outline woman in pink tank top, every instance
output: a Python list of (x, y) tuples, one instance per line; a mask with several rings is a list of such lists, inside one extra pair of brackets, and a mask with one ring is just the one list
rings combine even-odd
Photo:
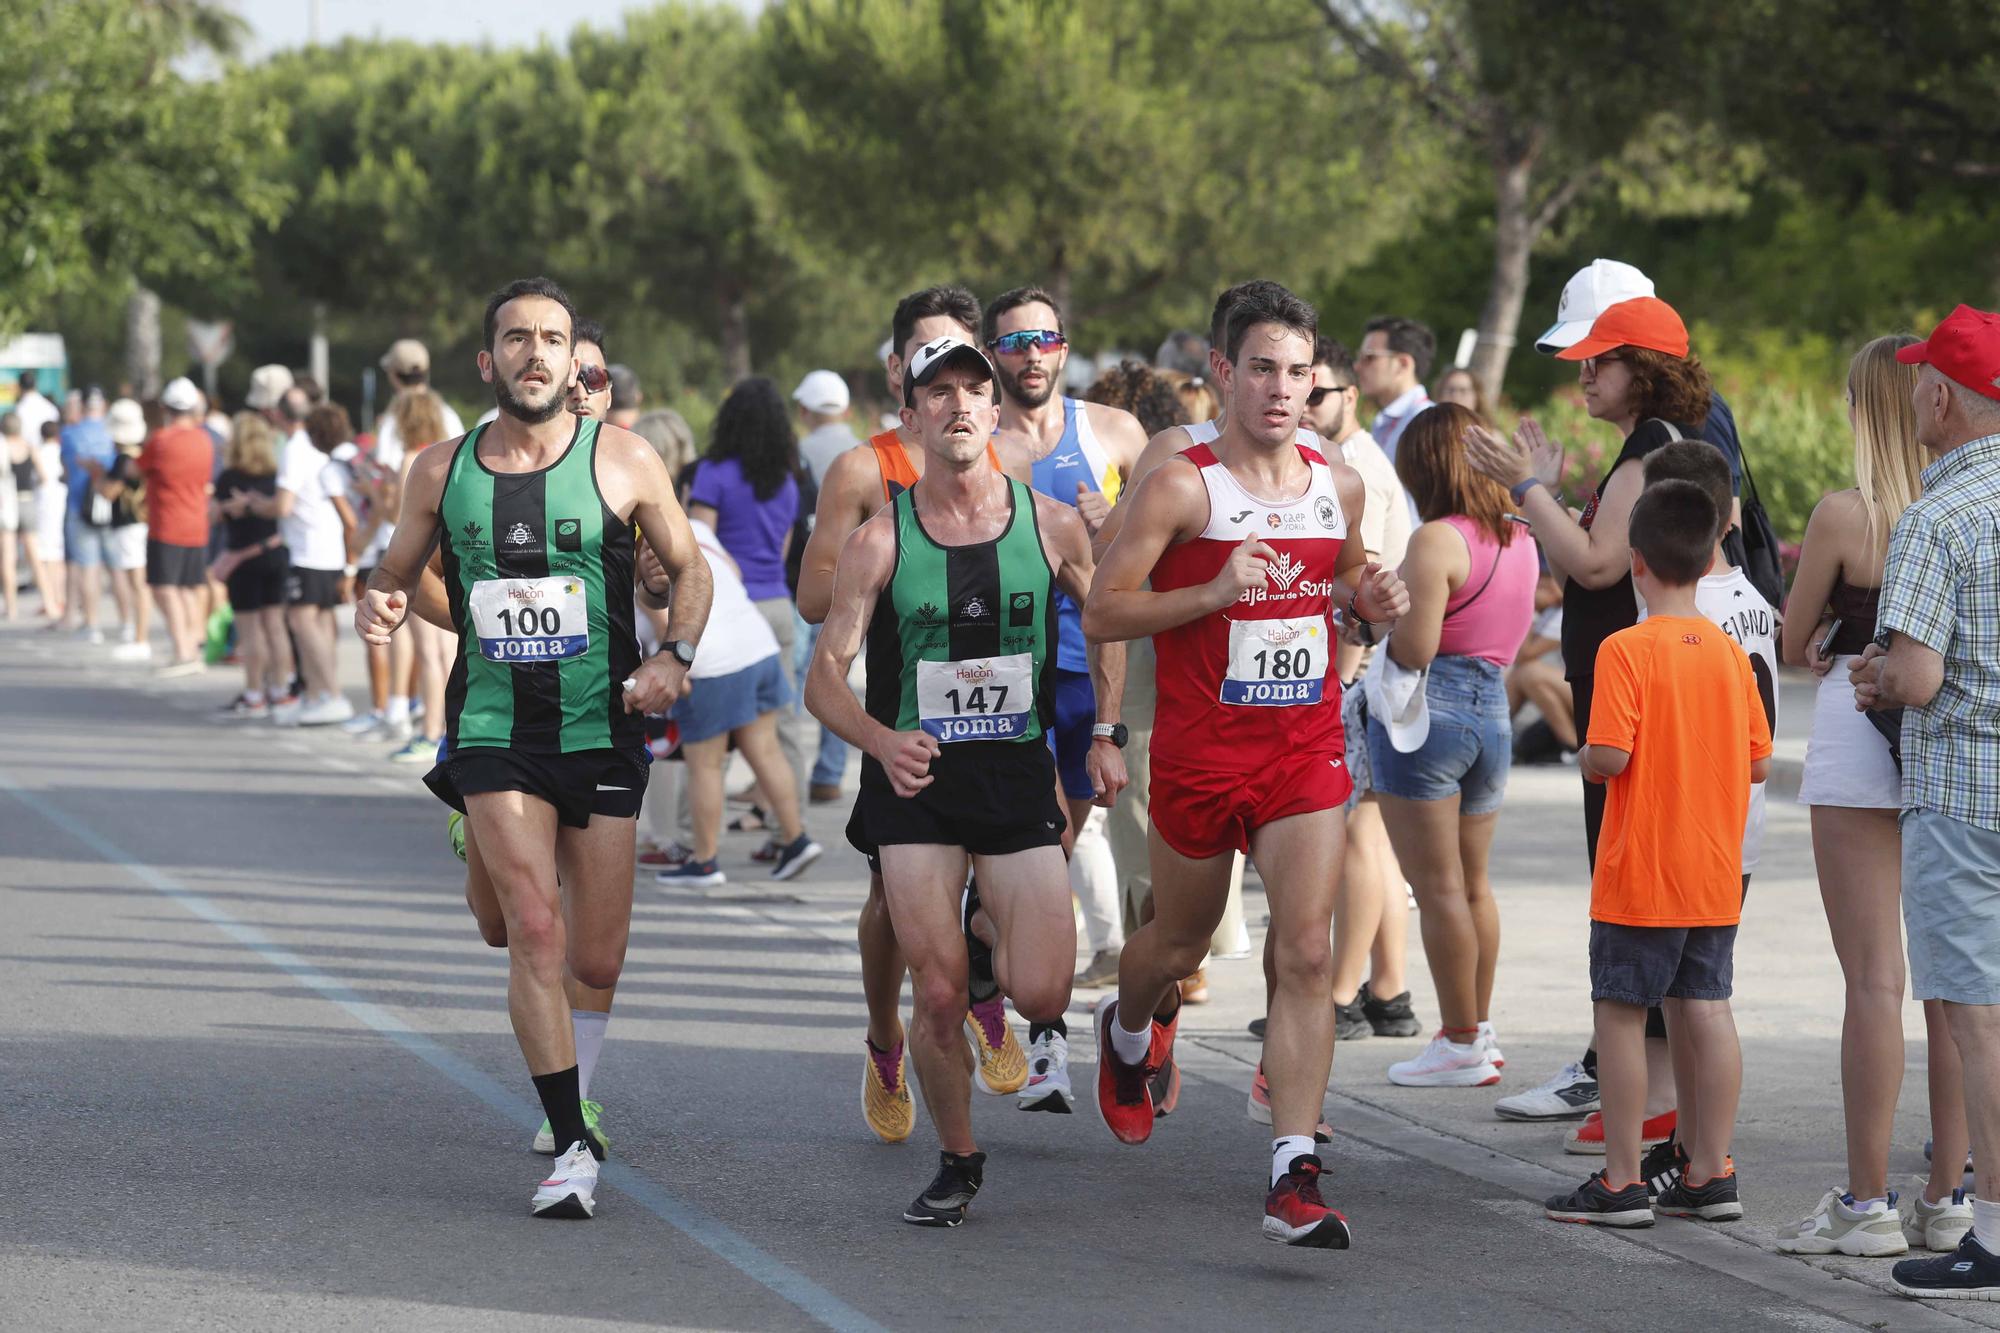
[(1439, 996), (1443, 1027), (1422, 1053), (1388, 1069), (1391, 1083), (1420, 1087), (1465, 1087), (1497, 1083), (1503, 1061), (1489, 1017), (1499, 940), (1499, 919), (1488, 876), (1488, 858), (1511, 761), (1512, 735), (1503, 673), (1530, 629), (1539, 562), (1534, 541), (1500, 485), (1472, 470), (1465, 453), (1466, 434), (1478, 419), (1463, 407), (1442, 403), (1423, 410), (1405, 430), (1395, 466), (1421, 517), (1401, 570), (1410, 593), (1410, 609), (1383, 647), (1395, 667), (1428, 671), (1424, 691), (1429, 717), (1428, 736), (1409, 753), (1397, 749), (1381, 719), (1368, 719), (1371, 780), (1399, 861), (1419, 900), (1425, 950)]

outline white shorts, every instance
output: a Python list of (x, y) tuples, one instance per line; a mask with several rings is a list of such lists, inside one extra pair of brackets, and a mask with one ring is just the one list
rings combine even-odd
[(35, 493), (36, 533), (39, 558), (46, 561), (61, 562), (64, 557), (64, 532), (67, 494), (65, 485), (57, 483), (40, 485)]
[(1798, 798), (1800, 804), (1899, 810), (1902, 806), (1901, 777), (1890, 754), (1888, 742), (1856, 708), (1848, 671), (1853, 655), (1839, 655), (1818, 687)]
[(146, 565), (146, 547), (148, 528), (145, 523), (134, 523), (106, 530), (106, 549), (111, 569), (122, 571), (143, 570)]
[(12, 533), (19, 530), (21, 523), (21, 501), (10, 469), (5, 476), (0, 476), (0, 532)]

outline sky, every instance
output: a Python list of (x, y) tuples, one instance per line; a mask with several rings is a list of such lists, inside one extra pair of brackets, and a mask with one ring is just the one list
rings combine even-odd
[[(234, 6), (251, 25), (253, 35), (245, 54), (253, 59), (276, 50), (303, 45), (308, 39), (312, 10), (318, 9), (321, 40), (331, 41), (350, 36), (483, 43), (499, 46), (532, 45), (543, 39), (560, 39), (582, 23), (603, 27), (614, 26), (621, 14), (651, 6), (634, 0), (596, 0), (585, 7), (546, 0), (316, 0), (234, 0)], [(743, 8), (759, 8), (758, 0), (731, 0)]]

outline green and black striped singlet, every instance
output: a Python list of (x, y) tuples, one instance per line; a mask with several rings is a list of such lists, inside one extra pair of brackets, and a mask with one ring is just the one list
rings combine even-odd
[(897, 549), (892, 580), (879, 598), (868, 629), (866, 709), (873, 718), (896, 731), (925, 730), (946, 746), (963, 741), (1037, 741), (1052, 720), (1056, 625), (1055, 578), (1043, 548), (1030, 488), (1009, 478), (1011, 513), (1007, 526), (996, 540), (946, 548), (929, 537), (916, 510), (914, 487), (893, 500)]
[(537, 753), (563, 753), (643, 745), (642, 718), (623, 709), (623, 683), (640, 665), (634, 625), (634, 534), (606, 504), (595, 480), (598, 421), (580, 418), (571, 444), (552, 465), (530, 473), (495, 473), (476, 454), (485, 427), (474, 428), (455, 451), (440, 502), (443, 574), (460, 646), (447, 686), (447, 735), (451, 748), (499, 747)]

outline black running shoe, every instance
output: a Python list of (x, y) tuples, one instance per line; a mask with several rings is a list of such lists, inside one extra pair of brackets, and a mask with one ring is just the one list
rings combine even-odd
[(1407, 990), (1394, 997), (1384, 999), (1374, 996), (1364, 981), (1357, 994), (1356, 1002), (1364, 1015), (1374, 1035), (1384, 1037), (1407, 1037), (1419, 1035), (1422, 1029), (1411, 1004), (1411, 994)]
[(1149, 1078), (1149, 1087), (1156, 1119), (1170, 1115), (1176, 1108), (1182, 1080), (1181, 1074), (1169, 1048), (1162, 1066)]
[(1569, 1193), (1549, 1197), (1545, 1202), (1545, 1214), (1549, 1219), (1562, 1222), (1602, 1225), (1625, 1228), (1651, 1227), (1656, 1222), (1642, 1182), (1634, 1182), (1618, 1191), (1609, 1190), (1601, 1170)]
[(1742, 1219), (1744, 1211), (1739, 1199), (1737, 1177), (1732, 1164), (1728, 1171), (1698, 1186), (1691, 1184), (1684, 1172), (1677, 1181), (1660, 1191), (1654, 1205), (1659, 1212), (1671, 1216), (1688, 1217), (1708, 1221), (1726, 1221)]
[(1688, 1162), (1687, 1156), (1676, 1138), (1670, 1138), (1649, 1148), (1642, 1159), (1640, 1174), (1650, 1196), (1657, 1197), (1681, 1179)]
[[(1364, 1010), (1362, 1000), (1365, 993), (1365, 987), (1347, 1004), (1335, 1003), (1336, 1041), (1350, 1041), (1368, 1038), (1377, 1030)], [(1409, 1006), (1405, 1002), (1404, 1011), (1409, 1012)], [(1412, 1014), (1410, 1021), (1414, 1024), (1415, 1018)]]
[(964, 1222), (968, 1205), (981, 1187), (985, 1154), (979, 1151), (965, 1156), (941, 1151), (941, 1165), (931, 1184), (905, 1211), (902, 1219), (915, 1225), (937, 1227), (956, 1227)]
[(2000, 1259), (1980, 1245), (1972, 1232), (1968, 1231), (1955, 1251), (1949, 1254), (1900, 1262), (1892, 1268), (1892, 1285), (1900, 1294), (1916, 1298), (2000, 1301)]
[(1249, 1021), (1248, 1030), (1252, 1036), (1262, 1040), (1266, 1034), (1267, 1017), (1260, 1017)]

